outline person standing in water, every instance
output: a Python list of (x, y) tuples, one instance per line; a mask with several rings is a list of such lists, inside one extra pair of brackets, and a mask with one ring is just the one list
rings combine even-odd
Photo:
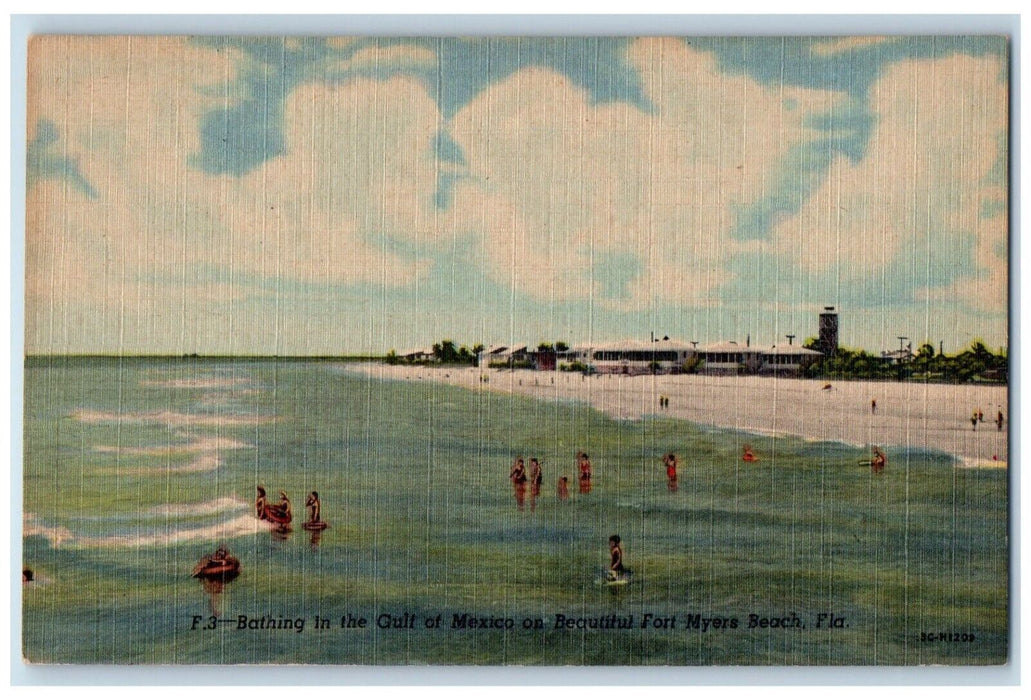
[(527, 476), (526, 478), (524, 459), (521, 457), (517, 457), (510, 474), (510, 478), (513, 488), (518, 510), (523, 510), (524, 506)]
[(557, 483), (557, 498), (561, 501), (565, 501), (569, 499), (568, 481), (568, 477), (562, 476)]
[(531, 511), (535, 511), (536, 500), (540, 495), (543, 476), (540, 461), (534, 456), (530, 461), (529, 479), (530, 485)]
[(289, 499), (285, 491), (280, 491), (280, 500), (278, 504), (266, 506), (266, 519), (284, 526), (292, 521), (292, 507)]
[(609, 537), (610, 563), (608, 573), (610, 580), (615, 580), (624, 576), (626, 571), (623, 562), (623, 554), (621, 546), (621, 539), (617, 533)]
[(883, 472), (887, 461), (886, 455), (881, 451), (879, 447), (875, 446), (873, 448), (873, 456), (870, 463), (871, 465), (872, 472), (876, 474)]
[(580, 451), (577, 455), (579, 474), (579, 492), (582, 494), (589, 494), (591, 491), (592, 467), (591, 463), (587, 454)]
[(675, 454), (669, 453), (663, 457), (663, 461), (666, 467), (666, 473), (668, 481), (668, 488), (670, 492), (676, 492), (678, 488), (677, 479), (677, 460)]
[(315, 523), (320, 522), (320, 516), (321, 506), (318, 493), (317, 491), (312, 491), (309, 495), (305, 504), (309, 509), (309, 522)]
[(267, 499), (266, 491), (263, 486), (259, 485), (257, 487), (257, 495), (255, 505), (256, 517), (259, 519), (266, 519)]

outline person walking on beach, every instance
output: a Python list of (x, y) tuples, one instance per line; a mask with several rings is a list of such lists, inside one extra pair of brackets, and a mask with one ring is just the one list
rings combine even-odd
[(983, 419), (984, 415), (982, 410), (978, 408), (977, 413), (977, 418), (979, 423), (983, 422)]
[(976, 431), (976, 428), (978, 420), (977, 411), (975, 410), (972, 415), (970, 421), (971, 419), (972, 429), (974, 431)]
[(592, 467), (591, 463), (587, 454), (580, 451), (577, 455), (579, 474), (579, 492), (582, 494), (589, 494), (591, 491)]
[(513, 488), (518, 510), (523, 510), (524, 506), (527, 479), (525, 471), (524, 459), (518, 456), (510, 473), (510, 478)]
[(663, 457), (663, 461), (666, 467), (666, 473), (668, 481), (668, 489), (671, 493), (676, 492), (678, 488), (677, 479), (677, 460), (675, 454), (669, 453)]
[(1004, 423), (1004, 419), (1003, 412), (1000, 410), (998, 413), (996, 421), (998, 431), (1001, 432)]
[(871, 401), (871, 413), (875, 415), (876, 413), (877, 407), (877, 403), (876, 398), (872, 398)]

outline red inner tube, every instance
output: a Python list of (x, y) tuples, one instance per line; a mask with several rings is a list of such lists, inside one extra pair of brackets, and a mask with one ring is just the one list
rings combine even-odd
[(201, 578), (218, 578), (238, 574), (240, 567), (240, 561), (233, 557), (228, 557), (224, 564), (216, 564), (210, 561), (198, 565), (193, 574), (194, 577)]
[(278, 507), (266, 505), (264, 512), (264, 519), (279, 524), (289, 524), (292, 520), (292, 516), (284, 513), (278, 508)]

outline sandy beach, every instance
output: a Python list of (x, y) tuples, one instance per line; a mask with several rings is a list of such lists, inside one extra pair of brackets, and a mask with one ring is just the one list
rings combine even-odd
[[(745, 376), (721, 377), (695, 375), (585, 376), (578, 373), (492, 370), (472, 368), (353, 364), (346, 369), (384, 379), (443, 382), (471, 389), (511, 392), (547, 400), (580, 400), (612, 416), (630, 420), (657, 413), (702, 424), (775, 436), (792, 435), (819, 441), (836, 441), (858, 446), (880, 445), (890, 452), (909, 445), (959, 456), (964, 466), (1006, 468), (1008, 461), (1008, 427), (1007, 386), (925, 384), (898, 382), (834, 381)], [(975, 409), (983, 411), (985, 420), (973, 429), (970, 418)], [(1000, 409), (1006, 419), (1000, 432), (994, 422)], [(660, 409), (659, 396), (669, 397), (669, 407)], [(877, 402), (876, 414), (870, 408), (873, 399)]]

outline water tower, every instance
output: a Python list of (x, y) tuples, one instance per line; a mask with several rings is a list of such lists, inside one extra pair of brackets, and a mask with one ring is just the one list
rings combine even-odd
[(838, 349), (838, 334), (839, 328), (838, 315), (833, 306), (826, 306), (819, 317), (819, 335), (816, 349), (827, 355), (833, 354)]

